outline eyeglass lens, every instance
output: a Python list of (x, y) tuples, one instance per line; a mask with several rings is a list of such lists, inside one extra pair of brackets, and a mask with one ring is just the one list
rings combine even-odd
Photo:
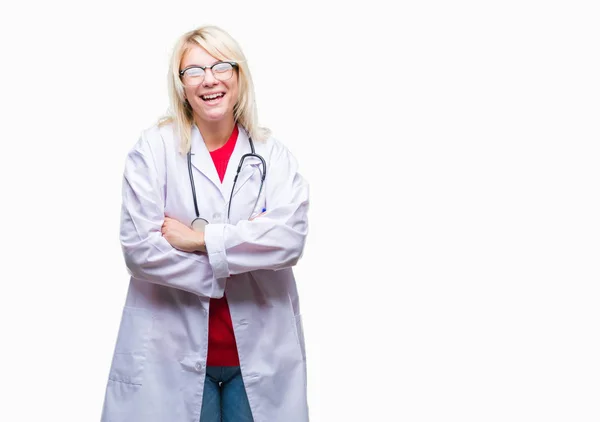
[[(198, 85), (203, 82), (206, 73), (204, 69), (197, 67), (193, 67), (186, 70), (183, 75), (182, 80), (185, 85)], [(233, 72), (233, 66), (229, 63), (218, 63), (210, 68), (215, 78), (222, 81), (227, 80), (232, 76)]]

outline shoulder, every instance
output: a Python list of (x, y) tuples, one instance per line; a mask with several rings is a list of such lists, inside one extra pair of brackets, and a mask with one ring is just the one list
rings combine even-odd
[(126, 174), (148, 174), (161, 175), (162, 179), (166, 173), (166, 169), (171, 159), (175, 154), (176, 148), (173, 128), (171, 124), (161, 124), (157, 123), (142, 130), (137, 140), (129, 150), (125, 162), (125, 170)]
[(291, 150), (286, 144), (286, 143), (279, 138), (270, 134), (262, 143), (266, 154), (274, 159), (288, 157), (293, 159), (294, 157)]
[(158, 154), (164, 154), (168, 151), (172, 151), (174, 146), (176, 147), (174, 128), (172, 123), (168, 122), (158, 122), (142, 130), (137, 142), (133, 146), (132, 151), (136, 151), (150, 154), (154, 156)]
[(168, 144), (172, 144), (175, 140), (176, 137), (173, 123), (167, 121), (163, 123), (159, 122), (147, 128), (142, 131), (142, 136), (151, 147), (163, 147)]
[(269, 137), (260, 143), (260, 148), (257, 144), (257, 152), (259, 152), (267, 162), (267, 167), (270, 168), (279, 167), (287, 169), (290, 171), (298, 171), (299, 167), (297, 160), (291, 149), (285, 142), (276, 136), (270, 135)]

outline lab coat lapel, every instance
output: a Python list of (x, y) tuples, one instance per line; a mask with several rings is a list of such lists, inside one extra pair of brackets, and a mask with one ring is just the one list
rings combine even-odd
[[(191, 161), (193, 166), (217, 187), (222, 192), (222, 186), (215, 166), (211, 156), (203, 140), (200, 132), (197, 127), (193, 124), (192, 129), (191, 149), (192, 155)], [(196, 184), (196, 188), (198, 191), (198, 184)]]
[[(226, 201), (229, 201), (235, 177), (240, 160), (243, 155), (251, 152), (251, 150), (246, 131), (238, 124), (239, 132), (235, 147), (229, 160), (222, 186), (222, 193)], [(237, 191), (253, 173), (242, 170), (239, 175), (235, 185), (235, 190)], [(251, 158), (247, 158), (244, 162), (244, 167), (254, 160)]]

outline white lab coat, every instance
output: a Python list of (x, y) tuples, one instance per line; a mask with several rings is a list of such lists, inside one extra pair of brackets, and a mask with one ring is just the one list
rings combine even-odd
[[(296, 160), (282, 143), (272, 137), (265, 142), (254, 142), (256, 151), (267, 162), (267, 174), (262, 193), (255, 210), (251, 210), (260, 188), (259, 159), (246, 159), (237, 181), (231, 207), (231, 221), (227, 224), (227, 204), (240, 156), (251, 151), (247, 134), (242, 126), (222, 184), (198, 129), (194, 126), (192, 132), (193, 172), (200, 216), (210, 220), (205, 232), (208, 254), (183, 252), (171, 247), (160, 232), (165, 214), (189, 225), (195, 216), (186, 156), (178, 153), (179, 143), (171, 125), (146, 129), (127, 157), (123, 182), (120, 238), (127, 268), (131, 277), (108, 379), (102, 414), (102, 422), (199, 422), (206, 368), (208, 320), (210, 298), (221, 298), (226, 291), (239, 354), (241, 371), (255, 422), (308, 422), (305, 351), (302, 322), (295, 279), (291, 268), (301, 257), (307, 233), (308, 185), (298, 172)], [(252, 221), (247, 220), (251, 213), (258, 213), (265, 207), (268, 212)]]

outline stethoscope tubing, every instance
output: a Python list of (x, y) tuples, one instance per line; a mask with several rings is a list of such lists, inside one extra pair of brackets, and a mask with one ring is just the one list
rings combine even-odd
[[(229, 222), (232, 199), (238, 177), (243, 165), (245, 159), (253, 157), (259, 159), (263, 167), (263, 171), (261, 171), (261, 181), (258, 194), (253, 208), (254, 210), (261, 195), (267, 171), (266, 163), (263, 157), (256, 153), (252, 139), (248, 138), (251, 149), (251, 153), (244, 154), (241, 158), (238, 166), (231, 191), (228, 205), (227, 222)], [(196, 218), (200, 218), (198, 207), (195, 187), (192, 168), (191, 159), (191, 150), (187, 153), (188, 169), (192, 192), (196, 217)]]

